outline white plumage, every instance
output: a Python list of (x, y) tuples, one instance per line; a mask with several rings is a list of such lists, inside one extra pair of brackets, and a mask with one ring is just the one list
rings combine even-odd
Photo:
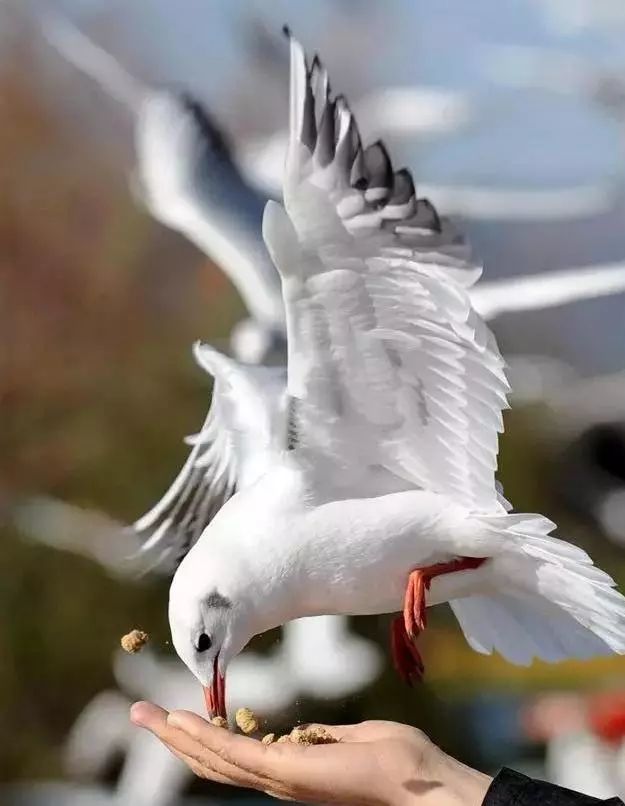
[(211, 407), (200, 432), (186, 439), (193, 446), (186, 461), (172, 485), (160, 501), (133, 525), (139, 535), (146, 535), (142, 548), (143, 552), (152, 555), (153, 566), (175, 568), (225, 501), (232, 496), (236, 488), (252, 484), (268, 469), (271, 452), (276, 450), (287, 428), (284, 391), (285, 387), (285, 370), (281, 367), (243, 366), (205, 345), (197, 344), (194, 350), (197, 362), (215, 378)]
[(196, 351), (201, 364), (217, 378), (211, 413), (172, 492), (138, 524), (151, 550), (174, 557), (191, 545), (172, 582), (169, 613), (174, 644), (182, 659), (209, 690), (209, 708), (224, 711), (223, 675), (229, 662), (255, 634), (303, 615), (393, 612), (405, 606), (405, 616), (394, 627), (395, 664), (406, 679), (414, 679), (422, 671), (413, 639), (425, 625), (424, 606), (449, 601), (471, 646), (482, 653), (496, 650), (515, 663), (625, 651), (625, 600), (582, 550), (548, 535), (555, 525), (540, 515), (510, 514), (496, 482), (497, 444), (508, 389), (503, 362), (492, 334), (474, 309), (468, 292), (480, 273), (462, 236), (425, 200), (417, 198), (409, 171), (395, 171), (381, 142), (365, 148), (345, 99), (331, 97), (326, 72), (316, 57), (308, 68), (301, 46), (291, 38), (290, 136), (284, 184), (284, 208), (270, 201), (263, 222), (264, 239), (281, 277), (288, 347), (287, 388), (278, 371), (246, 367), (203, 347)]
[(146, 95), (141, 105), (136, 128), (139, 185), (144, 201), (154, 216), (166, 225), (182, 232), (203, 251), (215, 260), (233, 280), (252, 316), (266, 327), (282, 330), (284, 316), (278, 276), (259, 235), (265, 198), (247, 184), (235, 166), (228, 146), (218, 129), (201, 106), (190, 97), (162, 91)]

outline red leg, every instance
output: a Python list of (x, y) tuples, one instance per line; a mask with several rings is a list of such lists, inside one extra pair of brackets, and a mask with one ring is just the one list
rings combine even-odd
[(427, 623), (426, 610), (426, 592), (430, 587), (432, 579), (438, 576), (459, 571), (476, 569), (484, 563), (486, 558), (461, 558), (451, 561), (413, 570), (409, 577), (404, 600), (403, 616), (398, 617), (393, 621), (391, 635), (392, 655), (396, 669), (404, 681), (410, 684), (420, 681), (423, 677), (424, 669), (422, 658), (415, 645), (417, 637), (425, 628)]
[(424, 665), (419, 651), (414, 640), (410, 639), (405, 630), (403, 616), (398, 616), (393, 621), (391, 627), (391, 648), (394, 665), (399, 675), (407, 685), (412, 685), (421, 681), (424, 674)]

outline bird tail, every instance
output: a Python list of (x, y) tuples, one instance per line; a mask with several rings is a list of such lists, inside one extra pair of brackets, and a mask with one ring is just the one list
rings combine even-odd
[(494, 584), (485, 594), (453, 600), (450, 604), (471, 647), (478, 652), (490, 654), (495, 650), (514, 664), (529, 665), (535, 657), (553, 663), (568, 658), (586, 658), (614, 653), (625, 654), (625, 599), (616, 589), (612, 578), (594, 565), (584, 550), (548, 534), (556, 525), (540, 515), (505, 514), (499, 516), (478, 518), (490, 536), (503, 538), (503, 551), (491, 560)]

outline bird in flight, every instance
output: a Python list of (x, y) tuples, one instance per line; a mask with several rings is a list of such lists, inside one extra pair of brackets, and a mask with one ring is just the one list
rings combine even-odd
[(255, 635), (299, 617), (327, 614), (357, 615), (399, 612), (391, 626), (393, 664), (404, 681), (414, 684), (425, 672), (417, 639), (426, 626), (426, 606), (449, 602), (471, 647), (482, 654), (497, 651), (516, 664), (625, 652), (625, 600), (583, 550), (549, 535), (556, 525), (539, 514), (513, 514), (496, 480), (498, 437), (509, 388), (496, 340), (472, 304), (470, 293), (481, 272), (463, 236), (426, 199), (418, 198), (410, 171), (395, 170), (382, 141), (363, 146), (357, 123), (344, 97), (332, 93), (327, 72), (316, 55), (309, 63), (300, 44), (290, 35), (290, 124), (282, 203), (266, 203), (262, 234), (281, 281), (287, 340), (287, 368), (244, 365), (205, 345), (195, 345), (196, 358), (215, 380), (212, 404), (204, 426), (192, 439), (190, 456), (166, 496), (135, 525), (147, 553), (158, 564), (177, 566), (170, 589), (169, 618), (175, 650), (204, 687), (209, 713), (226, 715), (225, 677), (228, 664)]

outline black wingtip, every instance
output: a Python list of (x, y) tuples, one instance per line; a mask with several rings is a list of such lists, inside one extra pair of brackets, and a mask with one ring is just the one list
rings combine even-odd
[(412, 175), (409, 169), (404, 167), (396, 172), (396, 178), (401, 179), (401, 181), (413, 196), (415, 192), (415, 187)]
[(292, 37), (292, 32), (290, 27), (287, 23), (282, 26), (282, 32), (285, 37), (290, 40)]
[(406, 204), (409, 200), (415, 196), (415, 189), (412, 176), (408, 169), (402, 168), (395, 173), (391, 198), (389, 204), (394, 205), (401, 205)]
[(387, 147), (382, 139), (376, 139), (371, 145), (372, 148), (378, 148), (383, 155), (384, 159), (390, 163), (391, 163), (391, 159)]
[(442, 232), (442, 222), (439, 214), (437, 210), (433, 204), (427, 198), (423, 198), (418, 200), (418, 205), (420, 204), (426, 207), (426, 209), (432, 218), (433, 222), (433, 228), (438, 232)]
[(186, 91), (181, 91), (176, 94), (180, 102), (186, 110), (192, 117), (205, 140), (215, 152), (230, 158), (231, 150), (227, 137), (208, 111), (204, 104), (190, 93)]

